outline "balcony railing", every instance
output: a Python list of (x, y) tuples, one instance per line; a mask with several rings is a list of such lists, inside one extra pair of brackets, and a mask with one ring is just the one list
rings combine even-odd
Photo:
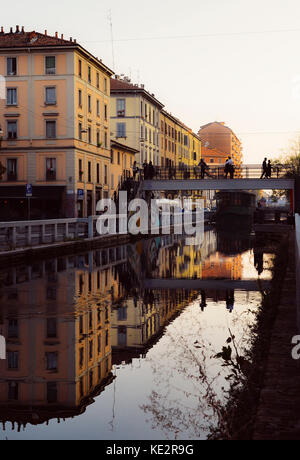
[(46, 180), (49, 181), (55, 181), (56, 179), (56, 171), (54, 170), (47, 170), (46, 173)]

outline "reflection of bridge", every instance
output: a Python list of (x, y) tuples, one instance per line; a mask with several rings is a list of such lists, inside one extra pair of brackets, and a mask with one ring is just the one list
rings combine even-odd
[(222, 280), (204, 279), (206, 280), (198, 279), (146, 279), (140, 282), (144, 289), (160, 290), (158, 289), (172, 290), (176, 289), (197, 290), (234, 290), (257, 291), (268, 288), (271, 282), (264, 280), (259, 281), (255, 280)]
[(211, 167), (204, 179), (201, 179), (201, 172), (199, 167), (175, 168), (164, 168), (160, 167), (156, 168), (153, 177), (149, 178), (145, 178), (141, 181), (140, 190), (149, 191), (161, 191), (165, 190), (170, 191), (182, 191), (186, 190), (190, 191), (197, 190), (294, 190), (296, 173), (291, 166), (285, 166), (274, 168), (272, 178), (266, 179), (261, 179), (262, 170), (260, 166), (256, 165), (244, 165), (235, 170), (235, 175), (234, 179), (225, 179), (224, 174), (224, 167)]

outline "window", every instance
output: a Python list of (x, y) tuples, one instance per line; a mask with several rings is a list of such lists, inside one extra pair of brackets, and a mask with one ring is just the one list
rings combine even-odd
[(89, 343), (89, 359), (92, 359), (93, 357), (93, 341), (92, 339)]
[(47, 338), (56, 338), (57, 336), (57, 319), (55, 318), (47, 318), (46, 330)]
[(91, 102), (91, 97), (92, 96), (88, 95), (88, 110), (91, 114), (92, 109)]
[(13, 400), (17, 401), (18, 399), (18, 383), (16, 382), (8, 382), (8, 398), (9, 400)]
[(144, 112), (145, 114), (145, 118), (147, 118), (147, 104), (145, 104), (145, 108)]
[(56, 403), (58, 398), (57, 382), (47, 382), (47, 402), (50, 403)]
[(119, 166), (120, 164), (120, 152), (118, 151), (117, 156), (117, 160)]
[(100, 102), (101, 101), (97, 100), (97, 117), (100, 117)]
[(17, 351), (8, 351), (7, 354), (8, 365), (8, 369), (18, 369), (19, 365), (19, 352)]
[(18, 320), (16, 319), (9, 319), (8, 324), (8, 338), (18, 338), (19, 334), (18, 324)]
[(17, 58), (15, 57), (8, 57), (7, 60), (7, 74), (8, 76), (12, 76), (17, 75)]
[(17, 105), (17, 88), (7, 88), (7, 102), (6, 102), (8, 106), (9, 106)]
[(146, 126), (145, 128), (145, 139), (147, 142), (148, 138), (148, 131)]
[(99, 355), (101, 352), (101, 335), (98, 335), (97, 340), (97, 349)]
[(80, 315), (79, 320), (79, 333), (82, 334), (83, 334), (83, 317), (84, 316)]
[(98, 129), (97, 132), (96, 137), (97, 147), (101, 147), (100, 136), (100, 132)]
[(8, 121), (7, 124), (7, 138), (10, 139), (8, 140), (17, 139), (17, 121)]
[(108, 139), (107, 132), (105, 132), (104, 137), (104, 145), (106, 149), (108, 146)]
[(96, 82), (97, 87), (99, 90), (100, 84), (100, 77), (98, 72), (97, 71)]
[(58, 354), (57, 352), (47, 352), (46, 355), (46, 369), (49, 370), (57, 370), (57, 366)]
[(92, 137), (91, 128), (89, 125), (88, 130), (88, 143), (90, 143), (91, 145), (92, 141)]
[(56, 57), (54, 56), (46, 56), (45, 59), (45, 68), (46, 72), (44, 72), (48, 75), (52, 75), (56, 74)]
[(145, 127), (141, 126), (141, 139), (144, 139), (144, 128)]
[(56, 159), (54, 158), (47, 158), (46, 161), (46, 180), (52, 181), (50, 180), (56, 180)]
[(49, 139), (55, 139), (56, 137), (56, 121), (50, 120), (52, 121), (46, 121), (46, 137)]
[(93, 370), (90, 370), (89, 375), (89, 387), (92, 388), (93, 386)]
[(104, 108), (104, 117), (107, 122), (107, 106), (105, 103)]
[(111, 177), (111, 188), (114, 189), (114, 174), (112, 174)]
[(78, 127), (78, 134), (79, 140), (82, 140), (82, 124), (83, 123), (79, 122)]
[(126, 123), (117, 123), (117, 138), (126, 138)]
[(79, 181), (81, 182), (83, 179), (83, 172), (82, 161), (80, 158), (78, 163), (79, 173)]
[(91, 68), (92, 67), (88, 66), (88, 82), (91, 83)]
[(117, 311), (118, 313), (118, 321), (126, 321), (127, 319), (127, 307), (124, 307), (120, 306)]
[(80, 348), (79, 353), (79, 365), (80, 369), (82, 369), (84, 361), (84, 348)]
[(82, 76), (82, 62), (80, 59), (78, 62), (78, 74), (81, 79)]
[(92, 182), (91, 175), (91, 163), (89, 160), (88, 165), (88, 182)]
[(114, 152), (112, 148), (111, 150), (111, 162), (113, 165), (114, 161)]
[(107, 165), (105, 165), (104, 170), (104, 182), (106, 186), (108, 182), (108, 170)]
[(8, 159), (7, 162), (7, 180), (10, 181), (16, 181), (17, 179), (17, 159)]
[(100, 181), (100, 165), (101, 164), (97, 163), (96, 171), (97, 177), (97, 182), (99, 185)]
[(104, 90), (106, 94), (107, 92), (107, 80), (108, 79), (104, 78)]
[(126, 105), (125, 99), (117, 99), (117, 117), (125, 117), (125, 103)]
[(105, 337), (105, 346), (107, 347), (109, 343), (109, 335), (108, 330), (106, 330)]
[(79, 90), (78, 93), (78, 103), (79, 107), (82, 107), (82, 90)]
[(45, 92), (45, 104), (48, 105), (55, 105), (56, 103), (56, 87), (46, 87)]

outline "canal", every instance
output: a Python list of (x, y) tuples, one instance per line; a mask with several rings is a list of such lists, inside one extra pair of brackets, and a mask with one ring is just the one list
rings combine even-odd
[[(141, 240), (120, 246), (34, 262), (28, 266), (10, 267), (0, 270), (0, 334), (6, 338), (7, 359), (0, 362), (0, 439), (101, 439), (105, 440), (146, 439), (207, 439), (212, 428), (217, 425), (220, 406), (225, 403), (231, 380), (232, 368), (220, 355), (224, 347), (232, 347), (232, 361), (251, 344), (251, 327), (256, 319), (256, 312), (262, 301), (262, 282), (266, 284), (271, 280), (275, 246), (267, 247), (253, 234), (225, 234), (207, 230), (202, 241), (188, 246), (184, 238), (173, 235)], [(182, 280), (186, 280), (187, 288), (182, 288)]]

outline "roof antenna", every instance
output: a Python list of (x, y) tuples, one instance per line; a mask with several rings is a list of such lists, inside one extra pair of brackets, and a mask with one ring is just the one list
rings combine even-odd
[(115, 62), (114, 45), (113, 30), (112, 15), (111, 10), (109, 10), (108, 19), (110, 25), (111, 37), (112, 55), (113, 67), (113, 71), (115, 68)]

